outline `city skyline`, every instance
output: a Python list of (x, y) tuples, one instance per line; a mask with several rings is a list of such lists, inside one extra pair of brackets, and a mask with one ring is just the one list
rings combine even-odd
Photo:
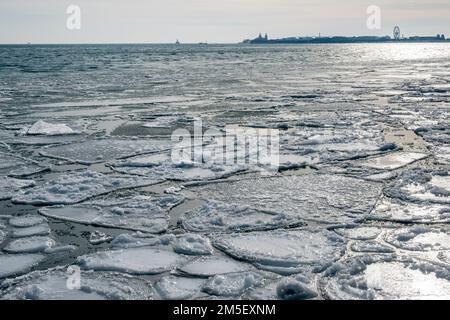
[[(36, 43), (173, 43), (178, 39), (183, 43), (194, 43), (207, 41), (211, 43), (237, 43), (247, 38), (253, 38), (260, 33), (268, 33), (271, 38), (280, 38), (294, 36), (315, 36), (319, 33), (323, 36), (381, 36), (392, 35), (392, 30), (395, 25), (399, 25), (406, 36), (432, 36), (438, 34), (450, 35), (450, 2), (446, 0), (421, 1), (413, 0), (381, 0), (377, 1), (351, 0), (339, 4), (329, 0), (312, 1), (308, 0), (265, 0), (261, 1), (249, 0), (231, 0), (224, 2), (209, 0), (155, 0), (151, 1), (133, 0), (124, 3), (117, 0), (99, 0), (95, 1), (79, 0), (35, 0), (31, 6), (29, 1), (23, 0), (10, 1), (0, 0), (0, 44)], [(81, 10), (81, 29), (69, 30), (66, 23), (69, 16), (66, 9), (71, 5), (77, 5)], [(367, 9), (374, 5), (381, 9), (381, 23), (379, 29), (368, 29), (367, 22), (369, 15)]]

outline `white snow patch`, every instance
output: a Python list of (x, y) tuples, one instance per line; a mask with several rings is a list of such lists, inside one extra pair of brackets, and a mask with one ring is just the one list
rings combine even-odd
[(378, 237), (378, 236), (381, 232), (380, 228), (375, 227), (371, 227), (363, 226), (351, 225), (353, 226), (347, 226), (339, 228), (334, 228), (333, 230), (338, 234), (341, 236), (351, 239), (356, 240), (372, 240)]
[(172, 245), (175, 252), (182, 254), (189, 255), (209, 255), (213, 253), (213, 249), (211, 243), (209, 239), (203, 236), (195, 234), (186, 234), (184, 235), (178, 236)]
[(414, 251), (429, 251), (450, 250), (450, 230), (443, 228), (415, 227), (408, 228), (404, 228), (395, 230), (388, 233), (385, 237), (385, 241), (399, 248)]
[(378, 300), (417, 300), (424, 299), (429, 300), (442, 299), (446, 300), (450, 299), (450, 275), (448, 269), (432, 263), (424, 261), (417, 261), (407, 258), (399, 258), (389, 255), (369, 255), (367, 256), (361, 256), (347, 260), (337, 269), (335, 273), (329, 275), (321, 281), (326, 298), (331, 299), (340, 299), (347, 300), (351, 299)]
[(46, 135), (50, 136), (55, 135), (67, 135), (76, 134), (80, 132), (75, 131), (71, 128), (65, 124), (54, 124), (45, 122), (41, 120), (39, 120), (34, 124), (30, 127), (24, 129), (25, 134), (30, 135)]

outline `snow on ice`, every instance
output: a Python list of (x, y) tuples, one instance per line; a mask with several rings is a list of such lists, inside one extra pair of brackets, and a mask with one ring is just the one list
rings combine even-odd
[(203, 236), (195, 234), (183, 234), (185, 235), (178, 236), (172, 245), (175, 252), (182, 254), (189, 255), (209, 255), (213, 253), (213, 249), (211, 243), (209, 239)]
[(357, 256), (340, 263), (321, 279), (321, 290), (325, 298), (332, 299), (352, 299), (375, 300), (402, 300), (441, 299), (446, 300), (450, 299), (450, 273), (448, 268), (430, 262), (398, 257), (391, 255), (375, 255)]
[(0, 299), (13, 300), (151, 300), (154, 296), (153, 288), (146, 280), (130, 276), (124, 274), (103, 272), (90, 272), (82, 271), (80, 275), (81, 282), (78, 284), (75, 278), (71, 284), (71, 274), (65, 269), (58, 268), (45, 271), (36, 271), (18, 278), (4, 281), (2, 287), (6, 288), (0, 292)]
[[(187, 189), (197, 194), (201, 198), (207, 200), (214, 200), (263, 211), (269, 211), (274, 213), (288, 215), (297, 218), (313, 220), (328, 223), (339, 223), (350, 222), (363, 218), (371, 211), (381, 192), (382, 186), (381, 184), (343, 176), (322, 174), (308, 174), (277, 177), (261, 177), (236, 181), (195, 186)], [(273, 197), (274, 193), (278, 196)]]
[(35, 185), (35, 181), (31, 180), (23, 180), (12, 178), (4, 177), (0, 177), (0, 200), (7, 200), (12, 198), (16, 192), (20, 190), (20, 189), (33, 187)]
[(183, 201), (183, 197), (172, 195), (164, 196), (138, 196), (122, 199), (117, 203), (98, 203), (94, 202), (86, 204), (70, 206), (59, 206), (44, 208), (39, 211), (42, 215), (57, 219), (98, 226), (111, 227), (130, 230), (154, 233), (161, 233), (167, 230), (169, 217), (168, 213), (171, 208)]
[(228, 235), (218, 237), (213, 243), (215, 247), (223, 251), (232, 257), (252, 263), (258, 268), (286, 275), (297, 273), (308, 267), (312, 267), (315, 271), (319, 271), (341, 257), (345, 249), (345, 241), (339, 236), (331, 231), (317, 229), (317, 230), (305, 228), (306, 229), (288, 231), (258, 232)]
[(296, 218), (282, 213), (275, 213), (252, 209), (248, 207), (241, 207), (237, 205), (214, 201), (208, 201), (200, 206), (195, 208), (184, 215), (181, 219), (182, 225), (184, 229), (194, 232), (237, 232), (265, 230), (269, 230), (281, 228), (301, 226), (303, 223)]
[(105, 251), (101, 251), (91, 254), (79, 257), (78, 262), (81, 267), (86, 270), (107, 271), (114, 271), (140, 275), (147, 274), (158, 274), (170, 271), (174, 269), (187, 259), (182, 256), (177, 254), (170, 250), (158, 248), (143, 247), (141, 248), (135, 248), (115, 250)]
[(208, 257), (202, 257), (189, 262), (177, 268), (181, 274), (192, 276), (203, 277), (210, 277), (215, 275), (222, 274), (241, 272), (249, 270), (249, 266), (245, 264), (228, 258), (215, 256)]
[(98, 195), (109, 193), (116, 190), (141, 187), (150, 185), (155, 183), (155, 181), (129, 176), (117, 176), (104, 174), (86, 170), (86, 171), (68, 173), (61, 175), (53, 181), (47, 181), (44, 185), (37, 187), (15, 194), (12, 200), (14, 203), (39, 205), (76, 204)]
[(90, 164), (97, 163), (135, 156), (141, 154), (156, 152), (170, 149), (171, 146), (170, 141), (164, 140), (142, 140), (109, 139), (99, 139), (56, 146), (52, 146), (42, 149), (40, 153), (44, 156), (84, 164)]

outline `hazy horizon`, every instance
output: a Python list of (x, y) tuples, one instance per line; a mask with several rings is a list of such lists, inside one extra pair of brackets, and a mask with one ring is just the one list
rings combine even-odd
[[(174, 43), (177, 39), (183, 43), (196, 43), (206, 41), (210, 43), (237, 43), (247, 38), (254, 38), (260, 33), (268, 33), (270, 38), (277, 38), (295, 36), (336, 35), (351, 36), (358, 35), (377, 36), (392, 35), (392, 28), (398, 24), (405, 36), (422, 35), (450, 34), (450, 2), (446, 0), (419, 1), (415, 0), (380, 0), (375, 3), (373, 0), (350, 0), (345, 3), (335, 3), (331, 0), (265, 0), (261, 1), (249, 0), (229, 0), (225, 2), (210, 0), (131, 0), (124, 3), (118, 0), (99, 0), (95, 1), (81, 0), (36, 0), (31, 3), (25, 0), (8, 1), (0, 0), (0, 44), (7, 44), (72, 44), (133, 43)], [(81, 10), (81, 30), (67, 30), (66, 23), (69, 16), (66, 12), (68, 5), (78, 5)], [(381, 8), (381, 29), (369, 30), (366, 24), (369, 15), (366, 9), (373, 4)]]

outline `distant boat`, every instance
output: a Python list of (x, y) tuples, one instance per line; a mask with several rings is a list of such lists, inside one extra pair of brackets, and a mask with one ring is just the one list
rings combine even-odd
[(208, 45), (208, 43), (206, 42), (200, 42), (199, 45)]

